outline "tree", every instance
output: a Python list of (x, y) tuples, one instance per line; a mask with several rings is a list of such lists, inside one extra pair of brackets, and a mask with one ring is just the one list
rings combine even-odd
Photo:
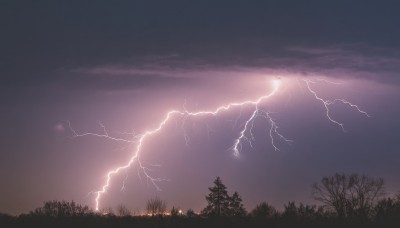
[(119, 216), (123, 217), (126, 216), (130, 216), (131, 214), (131, 213), (127, 207), (123, 205), (119, 205), (117, 208), (117, 212)]
[(202, 214), (210, 216), (228, 216), (229, 214), (229, 198), (230, 198), (227, 192), (226, 187), (222, 182), (220, 178), (218, 176), (214, 182), (214, 186), (208, 188), (210, 192), (206, 198), (208, 205), (202, 210)]
[(250, 215), (253, 217), (260, 218), (275, 218), (278, 214), (277, 210), (272, 206), (269, 205), (265, 202), (263, 202), (259, 204), (251, 211)]
[(315, 205), (304, 205), (303, 203), (299, 203), (301, 204), (297, 207), (297, 213), (298, 217), (305, 219), (311, 219), (319, 217), (321, 217), (324, 215), (324, 211), (322, 206), (318, 207)]
[(244, 207), (242, 203), (242, 200), (240, 196), (237, 192), (233, 192), (235, 193), (231, 196), (233, 197), (229, 197), (229, 212), (230, 216), (244, 216), (248, 213), (247, 212)]
[(105, 207), (107, 208), (102, 208), (99, 212), (101, 215), (111, 217), (115, 216), (114, 211), (112, 207)]
[(92, 215), (93, 211), (88, 208), (90, 207), (86, 206), (81, 206), (80, 204), (76, 204), (74, 201), (70, 202), (63, 201), (59, 201), (53, 200), (55, 201), (49, 201), (45, 202), (43, 206), (39, 208), (37, 208), (30, 214), (33, 215), (45, 216), (54, 217), (64, 217), (79, 216)]
[(295, 202), (289, 202), (288, 204), (284, 205), (284, 210), (282, 214), (283, 217), (293, 219), (301, 219), (305, 220), (310, 219), (314, 219), (318, 217), (323, 215), (323, 209), (322, 207), (318, 207), (314, 205), (306, 205), (302, 203), (300, 203), (298, 207)]
[(189, 218), (195, 217), (196, 215), (193, 209), (188, 209), (186, 213), (186, 216)]
[(400, 221), (400, 195), (398, 195), (394, 198), (386, 198), (379, 201), (376, 205), (374, 209), (375, 213), (375, 219), (379, 222), (386, 222), (395, 220)]
[(287, 202), (289, 203), (284, 205), (284, 210), (282, 214), (285, 218), (297, 218), (298, 216), (298, 212), (295, 202)]
[(335, 173), (335, 175), (322, 178), (320, 182), (313, 185), (313, 190), (314, 199), (321, 202), (325, 206), (334, 211), (339, 217), (358, 216), (369, 216), (375, 202), (383, 193), (384, 182), (382, 178), (374, 178), (363, 175), (361, 176), (357, 174), (348, 175)]
[(176, 207), (173, 206), (170, 212), (170, 215), (173, 217), (181, 216), (182, 214), (182, 210), (180, 208)]
[(157, 197), (148, 199), (146, 209), (147, 209), (147, 213), (153, 216), (156, 215), (162, 215), (165, 213), (166, 209), (166, 202), (162, 200)]

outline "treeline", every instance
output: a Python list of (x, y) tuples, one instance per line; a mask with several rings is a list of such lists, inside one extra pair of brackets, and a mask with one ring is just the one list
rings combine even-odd
[(56, 201), (45, 202), (44, 205), (26, 214), (15, 216), (0, 214), (0, 227), (132, 227), (274, 227), (278, 228), (283, 227), (362, 227), (370, 228), (381, 227), (400, 227), (400, 194), (393, 197), (384, 197), (384, 181), (380, 178), (372, 178), (367, 176), (336, 174), (321, 179), (321, 181), (313, 185), (313, 197), (320, 204), (316, 205), (308, 205), (300, 203), (290, 202), (284, 205), (283, 210), (278, 210), (266, 202), (262, 202), (249, 212), (243, 206), (241, 196), (235, 191), (231, 196), (218, 176), (214, 182), (214, 186), (209, 187), (209, 193), (206, 197), (207, 205), (200, 213), (196, 213), (191, 209), (184, 211), (174, 206), (168, 212), (166, 202), (158, 198), (152, 198), (147, 201), (146, 215), (133, 214), (124, 206), (118, 206), (115, 214), (111, 208), (97, 212), (92, 211), (89, 207), (80, 205), (74, 202)]

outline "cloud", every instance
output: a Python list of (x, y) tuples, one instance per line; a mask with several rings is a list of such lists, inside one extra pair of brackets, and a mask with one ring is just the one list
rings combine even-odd
[(317, 72), (321, 72), (333, 77), (349, 77), (372, 80), (384, 83), (391, 83), (400, 84), (398, 73), (400, 70), (400, 53), (398, 50), (385, 48), (372, 47), (363, 45), (343, 45), (345, 46), (340, 46), (324, 48), (319, 48), (291, 47), (286, 49), (290, 52), (299, 54), (299, 56), (280, 60), (283, 61), (291, 61), (294, 69), (298, 69), (304, 71)]
[(114, 89), (121, 87), (149, 86), (174, 84), (205, 80), (232, 79), (258, 74), (301, 75), (318, 75), (337, 78), (350, 78), (371, 80), (383, 83), (400, 84), (398, 73), (400, 69), (400, 51), (381, 47), (373, 47), (360, 44), (349, 44), (345, 45), (323, 46), (289, 46), (278, 49), (271, 53), (266, 52), (264, 56), (248, 54), (228, 63), (222, 56), (218, 58), (202, 58), (186, 56), (177, 54), (162, 56), (145, 56), (141, 58), (137, 57), (133, 63), (99, 65), (94, 67), (77, 69), (72, 72), (84, 75), (91, 75), (101, 81), (107, 81), (111, 78), (114, 82), (109, 83), (111, 88), (114, 84)]

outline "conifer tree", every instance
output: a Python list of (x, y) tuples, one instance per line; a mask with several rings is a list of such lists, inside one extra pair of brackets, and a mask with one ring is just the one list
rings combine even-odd
[(229, 212), (230, 216), (245, 216), (247, 213), (243, 205), (242, 200), (240, 196), (237, 192), (233, 192), (235, 193), (229, 199)]
[(222, 182), (220, 178), (218, 176), (214, 182), (214, 186), (209, 188), (210, 193), (206, 197), (206, 199), (208, 203), (208, 205), (203, 209), (202, 214), (210, 216), (228, 216), (230, 211), (229, 209), (230, 203), (230, 198), (226, 189), (226, 187)]

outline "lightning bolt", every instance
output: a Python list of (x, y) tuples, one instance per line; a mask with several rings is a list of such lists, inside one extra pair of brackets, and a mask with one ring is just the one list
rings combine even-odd
[[(183, 111), (173, 110), (167, 112), (163, 120), (159, 123), (157, 127), (151, 130), (146, 131), (141, 134), (135, 135), (131, 133), (132, 139), (117, 138), (109, 135), (104, 125), (100, 124), (103, 131), (101, 134), (95, 133), (79, 133), (73, 129), (69, 121), (68, 125), (74, 137), (92, 136), (105, 138), (107, 139), (136, 145), (132, 156), (128, 162), (123, 165), (111, 170), (107, 173), (105, 182), (101, 189), (93, 192), (95, 195), (95, 210), (98, 211), (100, 202), (102, 195), (106, 193), (109, 187), (113, 176), (131, 167), (134, 162), (137, 162), (139, 168), (145, 176), (147, 181), (151, 183), (157, 190), (161, 190), (156, 182), (167, 180), (165, 179), (151, 177), (150, 173), (152, 170), (145, 166), (140, 159), (140, 155), (145, 141), (151, 136), (160, 132), (168, 122), (176, 116), (181, 116), (183, 119), (182, 127), (184, 134), (185, 143), (188, 145), (189, 139), (184, 128), (184, 125), (188, 117), (209, 116), (215, 116), (222, 112), (227, 111), (236, 107), (252, 106), (254, 110), (244, 123), (243, 127), (239, 133), (238, 137), (235, 139), (231, 148), (233, 152), (234, 156), (239, 156), (243, 146), (243, 142), (248, 142), (251, 147), (253, 147), (252, 143), (255, 139), (253, 132), (254, 123), (256, 118), (261, 117), (265, 118), (269, 122), (270, 126), (268, 131), (272, 146), (277, 152), (279, 149), (276, 144), (276, 138), (288, 143), (293, 142), (281, 134), (278, 130), (278, 126), (276, 122), (272, 117), (270, 112), (265, 111), (260, 108), (260, 104), (265, 101), (276, 95), (281, 87), (281, 80), (277, 79), (272, 81), (272, 91), (268, 94), (260, 97), (254, 100), (248, 100), (240, 102), (235, 102), (220, 106), (213, 110), (208, 110), (193, 112), (188, 110), (183, 105)], [(344, 99), (326, 100), (322, 98), (311, 88), (310, 84), (315, 84), (316, 82), (307, 79), (303, 79), (309, 92), (313, 95), (316, 100), (322, 103), (326, 111), (326, 115), (329, 121), (339, 126), (344, 130), (344, 124), (337, 121), (331, 117), (329, 106), (334, 104), (340, 102), (353, 108), (359, 112), (369, 117), (371, 116), (356, 105)], [(121, 188), (124, 189), (126, 178)], [(235, 124), (238, 120), (236, 118)], [(140, 173), (137, 174), (141, 177)]]
[[(352, 103), (344, 99), (340, 99), (328, 100), (322, 98), (311, 88), (310, 84), (316, 84), (316, 82), (307, 79), (303, 79), (309, 92), (314, 96), (314, 98), (322, 103), (325, 109), (326, 116), (328, 120), (337, 125), (341, 128), (344, 133), (345, 131), (344, 124), (338, 121), (331, 117), (330, 110), (330, 106), (335, 104), (336, 103), (342, 103), (357, 110), (359, 112), (363, 114), (368, 117), (371, 117), (368, 113), (360, 109), (359, 106)], [(326, 82), (333, 84), (339, 84), (337, 83), (336, 83), (324, 80)]]

